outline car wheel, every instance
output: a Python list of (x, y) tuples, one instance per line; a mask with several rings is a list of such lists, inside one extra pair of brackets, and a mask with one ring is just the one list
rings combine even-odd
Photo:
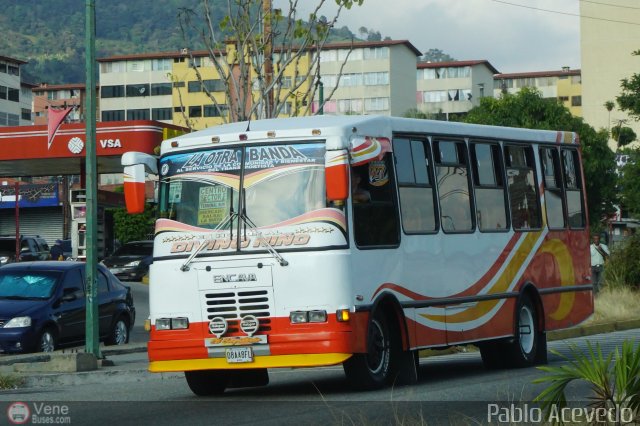
[(41, 332), (38, 342), (37, 351), (42, 352), (54, 352), (56, 345), (56, 338), (54, 332), (50, 329), (46, 329)]
[(129, 328), (128, 321), (120, 316), (114, 324), (105, 345), (122, 345), (128, 343), (129, 339)]

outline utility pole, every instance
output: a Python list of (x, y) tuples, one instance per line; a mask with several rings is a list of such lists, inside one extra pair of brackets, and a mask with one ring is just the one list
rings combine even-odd
[(273, 51), (272, 28), (272, 0), (262, 0), (263, 37), (264, 59), (264, 71), (265, 87), (267, 88), (266, 99), (265, 118), (271, 118), (274, 104), (273, 93), (273, 88), (271, 86), (273, 79)]
[(86, 170), (86, 301), (86, 333), (85, 350), (100, 359), (97, 287), (97, 171), (96, 148), (96, 85), (95, 44), (95, 0), (85, 0), (86, 6), (85, 44), (86, 96)]

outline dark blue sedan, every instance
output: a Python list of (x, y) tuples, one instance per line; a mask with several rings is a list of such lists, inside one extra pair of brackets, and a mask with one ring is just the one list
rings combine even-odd
[[(60, 347), (83, 344), (85, 339), (85, 319), (86, 315), (85, 300), (85, 263), (66, 261), (39, 261), (9, 264), (0, 268), (0, 352), (9, 353), (52, 351)], [(135, 320), (135, 309), (130, 288), (124, 285), (102, 265), (98, 265), (97, 272), (100, 338), (106, 344), (117, 345), (127, 343)]]

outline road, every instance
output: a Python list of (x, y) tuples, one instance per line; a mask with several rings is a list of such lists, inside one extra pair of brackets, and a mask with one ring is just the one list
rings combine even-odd
[[(470, 352), (421, 359), (418, 384), (412, 386), (398, 387), (368, 392), (354, 392), (348, 388), (341, 367), (270, 370), (271, 385), (262, 388), (229, 390), (223, 397), (199, 398), (193, 396), (182, 378), (162, 378), (156, 374), (143, 381), (126, 383), (106, 382), (98, 385), (65, 386), (46, 389), (28, 389), (0, 393), (0, 401), (54, 401), (68, 407), (73, 424), (150, 424), (159, 425), (192, 424), (240, 425), (325, 424), (487, 424), (490, 404), (497, 403), (501, 409), (520, 403), (528, 404), (545, 386), (532, 384), (533, 380), (546, 374), (535, 368), (495, 371), (484, 370), (478, 352)], [(549, 343), (550, 348), (562, 354), (569, 355), (569, 344), (585, 349), (588, 342), (600, 344), (605, 354), (621, 344), (623, 340), (640, 341), (640, 329)], [(582, 382), (569, 385), (569, 399), (582, 406), (586, 405), (587, 387)], [(550, 353), (550, 365), (560, 365), (565, 361), (559, 356)], [(494, 417), (491, 423), (500, 424)]]

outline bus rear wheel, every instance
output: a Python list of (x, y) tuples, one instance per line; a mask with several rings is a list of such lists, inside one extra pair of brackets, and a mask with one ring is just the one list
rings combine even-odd
[(392, 379), (392, 367), (395, 360), (394, 354), (396, 342), (392, 337), (390, 324), (383, 312), (377, 311), (371, 318), (368, 325), (367, 344), (367, 352), (363, 354), (355, 354), (345, 362), (343, 365), (346, 376), (352, 387), (360, 389), (376, 389), (384, 386), (390, 383)]
[(219, 395), (223, 394), (227, 387), (228, 381), (228, 376), (226, 371), (220, 370), (199, 370), (195, 371), (185, 371), (185, 377), (188, 385), (193, 393), (199, 396), (206, 396)]
[(524, 293), (520, 299), (516, 314), (516, 334), (510, 346), (510, 360), (512, 365), (516, 367), (528, 367), (534, 365), (536, 361), (541, 338), (544, 334), (540, 332), (538, 325), (538, 314), (530, 296)]

